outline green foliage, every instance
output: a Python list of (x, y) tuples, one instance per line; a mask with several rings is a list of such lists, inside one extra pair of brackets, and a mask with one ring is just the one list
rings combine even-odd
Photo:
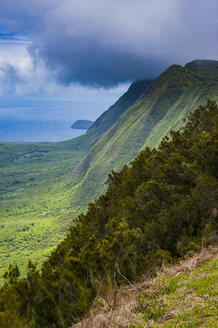
[(4, 273), (3, 278), (10, 284), (16, 284), (19, 276), (20, 276), (20, 274), (19, 269), (17, 265), (14, 266), (10, 264), (8, 269), (9, 270)]
[(5, 143), (0, 143), (0, 168), (0, 255), (1, 259), (0, 268), (0, 277), (11, 262), (13, 264), (18, 263), (22, 275), (24, 274), (27, 262), (30, 257), (38, 264), (42, 263), (51, 251), (64, 236), (71, 220), (70, 218), (75, 215), (70, 206), (73, 191), (68, 186), (69, 182), (66, 177), (70, 174), (73, 167), (75, 167), (84, 154), (84, 152), (78, 151), (73, 151), (64, 144), (33, 144), (19, 143), (15, 144)]
[[(216, 157), (217, 135), (218, 109), (215, 102), (208, 101), (205, 107), (200, 106), (196, 111), (191, 114), (185, 128), (176, 132), (171, 132), (171, 139), (164, 138), (158, 149), (144, 149), (129, 166), (125, 166), (119, 173), (112, 171), (108, 178), (108, 188), (105, 194), (89, 205), (87, 213), (79, 216), (71, 227), (68, 234), (43, 264), (41, 272), (30, 262), (28, 268), (27, 278), (17, 279), (3, 286), (0, 292), (0, 301), (3, 314), (11, 312), (11, 317), (15, 317), (18, 323), (26, 321), (34, 327), (67, 327), (87, 313), (97, 295), (106, 296), (107, 290), (112, 291), (120, 285), (136, 281), (144, 274), (151, 274), (160, 266), (167, 261), (178, 258), (190, 248), (191, 242), (198, 247), (202, 247), (202, 239), (205, 246), (211, 241), (215, 243), (214, 233), (217, 211), (216, 196), (217, 186)], [(147, 313), (147, 319), (152, 318), (158, 322), (163, 313), (165, 307), (159, 308), (157, 301), (153, 300), (151, 311)], [(16, 297), (15, 307), (11, 309), (7, 302), (7, 292), (12, 297)], [(170, 282), (167, 292), (177, 290), (178, 280)], [(197, 293), (204, 293), (204, 285)], [(201, 309), (196, 309), (196, 316)], [(205, 281), (205, 286), (211, 282)]]
[[(127, 109), (122, 114), (116, 122), (102, 135), (98, 139), (89, 150), (85, 157), (76, 168), (74, 175), (79, 176), (79, 183), (78, 188), (75, 192), (73, 201), (73, 205), (77, 206), (82, 203), (87, 204), (95, 199), (106, 190), (105, 182), (110, 171), (113, 170), (119, 170), (136, 156), (140, 150), (146, 147), (158, 147), (164, 135), (170, 136), (170, 130), (178, 130), (183, 124), (183, 120), (196, 108), (206, 103), (207, 98), (218, 100), (217, 67), (217, 61), (203, 61), (201, 65), (195, 65), (195, 61), (190, 65), (183, 67), (176, 65), (172, 65), (147, 87), (139, 99)], [(101, 119), (107, 118), (107, 112), (102, 115)], [(115, 113), (112, 109), (109, 113), (112, 117)]]

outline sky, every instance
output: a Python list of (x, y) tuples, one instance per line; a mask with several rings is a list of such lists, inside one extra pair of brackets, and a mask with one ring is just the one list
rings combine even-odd
[[(52, 116), (57, 118), (70, 117), (72, 109), (80, 114), (81, 118), (95, 119), (124, 93), (132, 81), (140, 79), (152, 79), (156, 77), (171, 64), (178, 64), (183, 65), (195, 59), (217, 59), (218, 49), (217, 24), (218, 0), (76, 0), (0, 0), (0, 115), (21, 116), (48, 117)], [(46, 104), (56, 102), (58, 106), (52, 108), (46, 110)]]

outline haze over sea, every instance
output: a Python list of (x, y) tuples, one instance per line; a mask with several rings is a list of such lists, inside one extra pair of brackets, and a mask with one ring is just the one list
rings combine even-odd
[[(85, 133), (86, 130), (71, 129), (72, 123), (79, 119), (95, 120), (101, 113), (103, 107), (103, 111), (108, 104), (95, 104), (83, 102), (79, 103), (80, 102), (43, 102), (37, 101), (39, 102), (29, 102), (21, 104), (11, 103), (0, 104), (0, 141), (19, 142), (54, 142), (66, 140), (73, 138)], [(94, 106), (97, 110), (90, 110)]]
[(49, 141), (51, 142), (67, 140), (78, 136), (86, 132), (86, 130), (81, 130), (71, 129), (70, 126), (73, 122), (50, 120), (52, 121), (26, 120), (19, 119), (7, 120), (5, 119), (0, 121), (0, 141), (31, 142), (42, 142)]

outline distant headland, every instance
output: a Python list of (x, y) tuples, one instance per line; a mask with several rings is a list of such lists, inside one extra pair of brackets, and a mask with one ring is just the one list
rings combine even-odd
[(87, 129), (92, 126), (93, 122), (89, 120), (78, 120), (74, 122), (71, 126), (72, 129)]

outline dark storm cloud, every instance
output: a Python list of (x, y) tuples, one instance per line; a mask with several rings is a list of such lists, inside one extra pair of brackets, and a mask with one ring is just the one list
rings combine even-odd
[[(106, 45), (102, 50), (100, 45), (87, 42), (85, 49), (71, 50), (71, 41), (65, 40), (65, 42), (60, 42), (60, 49), (48, 46), (43, 50), (42, 54), (46, 61), (48, 66), (58, 70), (58, 79), (62, 82), (66, 84), (73, 82), (78, 82), (84, 85), (89, 85), (98, 87), (100, 86), (109, 87), (125, 81), (154, 77), (165, 67), (163, 62), (160, 60), (149, 58), (141, 57), (136, 54), (132, 54), (121, 50), (122, 49), (112, 49)], [(69, 51), (64, 51), (70, 47)]]
[(110, 87), (121, 82), (144, 78), (152, 78), (172, 63), (183, 64), (197, 58), (207, 58), (216, 59), (216, 22), (217, 4), (216, 0), (131, 0), (59, 0), (20, 0), (18, 5), (18, 0), (0, 0), (0, 26), (4, 28), (6, 32), (16, 32), (28, 34), (33, 41), (30, 51), (36, 57), (42, 57), (45, 61), (47, 66), (56, 71), (58, 80), (66, 84), (77, 82), (86, 85)]

